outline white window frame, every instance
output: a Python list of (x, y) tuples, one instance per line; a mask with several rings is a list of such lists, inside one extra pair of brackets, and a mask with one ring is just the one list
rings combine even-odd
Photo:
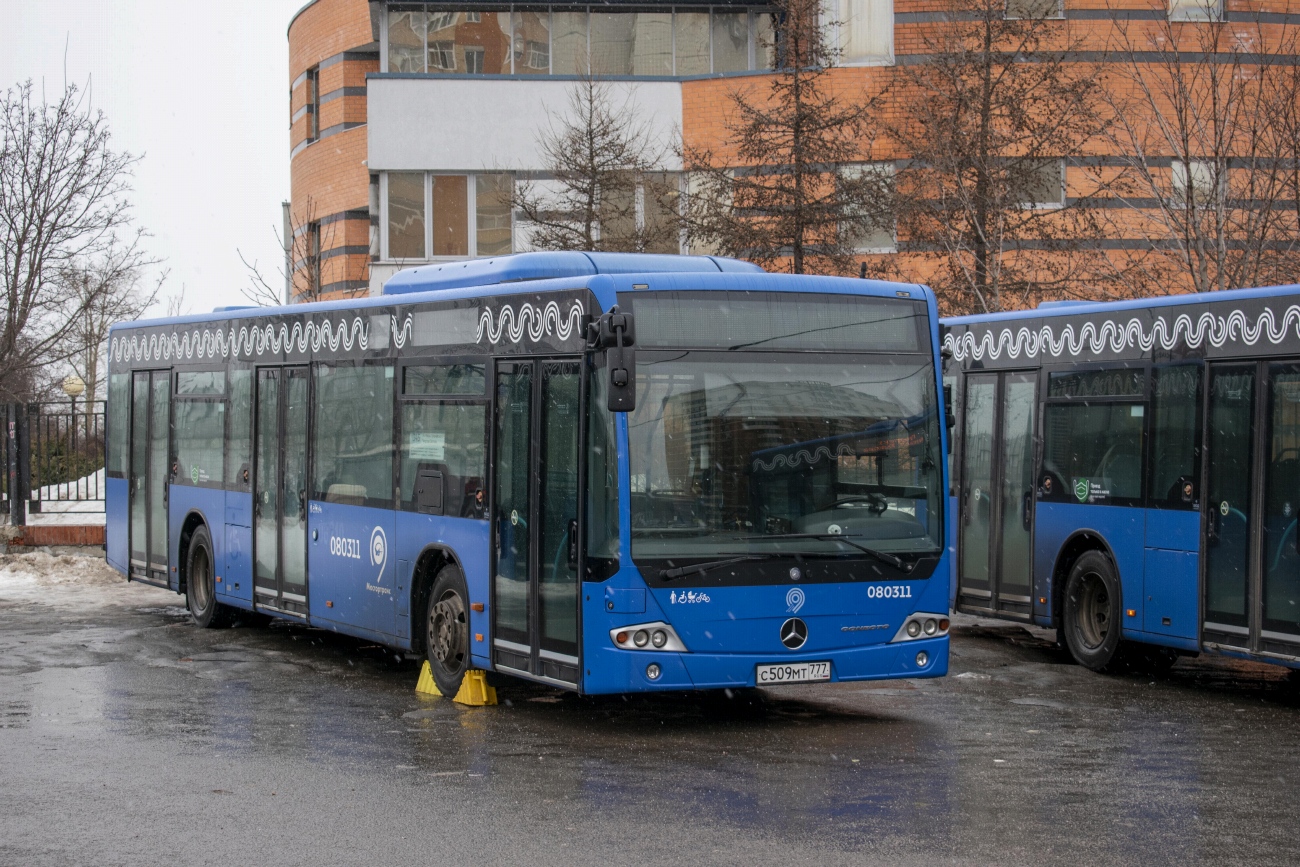
[(1224, 20), (1224, 0), (1209, 0), (1205, 2), (1198, 0), (1180, 3), (1175, 0), (1169, 0), (1167, 13), (1169, 20), (1181, 22), (1220, 22)]
[[(863, 174), (870, 171), (890, 176), (896, 176), (897, 167), (895, 161), (876, 161), (872, 162), (856, 163), (845, 166), (846, 170)], [(856, 246), (852, 247), (854, 254), (891, 254), (898, 253), (897, 217), (895, 213), (890, 229), (891, 243), (884, 247), (860, 247)]]
[[(1065, 17), (1064, 0), (1055, 0), (1056, 4), (1056, 13), (1044, 16), (1042, 20), (1063, 20)], [(1010, 0), (1004, 1), (1004, 18), (1008, 20), (1037, 20), (1026, 16), (1012, 15), (1009, 8), (1010, 4)]]
[[(379, 176), (379, 198), (380, 212), (379, 229), (380, 261), (389, 264), (418, 264), (430, 262), (461, 261), (478, 258), (477, 241), (477, 177), (483, 174), (504, 174), (500, 172), (462, 172), (436, 170), (423, 172), (424, 206), (424, 236), (425, 258), (394, 260), (389, 253), (389, 171), (382, 171)], [(433, 256), (433, 189), (435, 176), (464, 177), (466, 183), (467, 225), (466, 230), (468, 256)], [(511, 226), (512, 251), (517, 251), (519, 247), (517, 232), (519, 224), (512, 209), (510, 214)]]
[(1067, 199), (1067, 168), (1064, 158), (1053, 158), (1049, 157), (1037, 161), (1046, 164), (1054, 161), (1059, 167), (1060, 193), (1059, 200), (1049, 202), (1035, 201), (1024, 201), (1020, 203), (1020, 207), (1026, 210), (1060, 210), (1065, 207)]
[[(845, 67), (870, 67), (895, 65), (894, 0), (827, 0), (827, 10), (823, 15), (823, 23), (831, 25), (830, 39), (832, 44), (836, 46), (839, 56), (836, 60), (837, 65)], [(847, 37), (843, 30), (842, 22), (845, 16), (841, 13), (845, 7), (855, 2), (869, 3), (874, 2), (888, 2), (890, 6), (888, 18), (889, 29), (887, 53), (884, 57), (861, 60), (845, 60), (843, 54), (844, 41)], [(751, 43), (754, 43), (754, 28), (751, 22)], [(751, 70), (755, 66), (751, 59)]]

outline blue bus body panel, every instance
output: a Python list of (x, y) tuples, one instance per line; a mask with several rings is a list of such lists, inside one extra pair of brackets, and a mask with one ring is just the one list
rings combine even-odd
[(129, 574), (129, 541), (128, 537), (129, 517), (129, 483), (126, 478), (106, 478), (105, 491), (106, 537), (106, 559), (109, 565), (125, 574)]
[(222, 602), (242, 608), (251, 608), (253, 600), (252, 492), (227, 491), (225, 495), (224, 532), (225, 563), (222, 582), (216, 587)]
[(360, 628), (366, 635), (396, 637), (397, 568), (392, 552), (392, 541), (395, 537), (395, 511), (387, 509), (314, 501), (309, 501), (307, 557), (310, 578), (308, 582), (308, 607), (313, 624), (328, 623), (342, 631), (343, 626)]
[[(470, 604), (483, 603), (484, 611), (469, 610), (471, 663), (478, 668), (490, 668), (491, 622), (490, 573), (490, 523), (486, 520), (446, 517), (399, 511), (397, 515), (397, 541), (395, 550), (399, 565), (398, 584), (405, 588), (397, 608), (398, 634), (409, 648), (411, 638), (422, 629), (425, 611), (410, 611), (410, 584), (413, 567), (422, 552), (431, 546), (449, 551), (461, 567), (466, 581)], [(478, 635), (484, 636), (482, 641), (476, 640)]]
[[(944, 556), (929, 580), (827, 584), (647, 589), (636, 568), (628, 566), (603, 584), (587, 583), (583, 594), (585, 693), (754, 686), (757, 664), (830, 660), (832, 681), (879, 678), (943, 676), (948, 670), (948, 637), (891, 643), (906, 618), (914, 612), (947, 613), (951, 570)], [(610, 630), (655, 620), (670, 623), (688, 649), (687, 653), (624, 650), (613, 645)], [(780, 625), (797, 614), (809, 626), (807, 644), (795, 652), (780, 642)], [(871, 598), (868, 588), (892, 587), (911, 596)], [(652, 661), (660, 664), (663, 674), (653, 682), (646, 677), (645, 669)], [(916, 654), (925, 649), (931, 658), (923, 670), (916, 665)]]
[[(1064, 544), (1076, 533), (1086, 532), (1103, 539), (1112, 553), (1121, 580), (1124, 612), (1123, 634), (1141, 630), (1143, 625), (1143, 585), (1141, 572), (1144, 562), (1145, 510), (1138, 508), (1039, 501), (1035, 514), (1034, 559), (1034, 619), (1042, 625), (1050, 625), (1053, 604), (1051, 580), (1057, 558)], [(1045, 597), (1049, 600), (1045, 606), (1038, 600)], [(1134, 617), (1126, 615), (1129, 610), (1135, 611)]]

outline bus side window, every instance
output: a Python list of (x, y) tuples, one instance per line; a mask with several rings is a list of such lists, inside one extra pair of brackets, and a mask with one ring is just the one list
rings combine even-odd
[(1154, 371), (1151, 429), (1151, 458), (1149, 491), (1152, 505), (1161, 508), (1196, 509), (1199, 500), (1201, 391), (1201, 365), (1194, 363), (1158, 368)]

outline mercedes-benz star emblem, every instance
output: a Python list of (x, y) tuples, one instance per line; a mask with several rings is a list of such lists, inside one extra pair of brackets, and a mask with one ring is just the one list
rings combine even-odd
[(780, 629), (780, 639), (787, 648), (794, 650), (801, 648), (807, 640), (808, 630), (804, 621), (799, 618), (790, 618), (783, 623)]

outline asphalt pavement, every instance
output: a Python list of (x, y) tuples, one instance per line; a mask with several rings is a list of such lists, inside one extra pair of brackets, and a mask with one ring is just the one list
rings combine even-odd
[(620, 865), (625, 864), (1294, 864), (1300, 861), (1300, 691), (1280, 668), (1214, 659), (1181, 660), (1167, 676), (1099, 676), (1070, 663), (1043, 631), (962, 617), (955, 631), (948, 679), (790, 687), (725, 694), (584, 698), (510, 680), (497, 681), (501, 705), (474, 709), (414, 693), (418, 664), (366, 642), (284, 623), (202, 631), (191, 624), (179, 595), (124, 582), (94, 559), (37, 554), (0, 556), (0, 865), (315, 864), (411, 865), (436, 864)]

